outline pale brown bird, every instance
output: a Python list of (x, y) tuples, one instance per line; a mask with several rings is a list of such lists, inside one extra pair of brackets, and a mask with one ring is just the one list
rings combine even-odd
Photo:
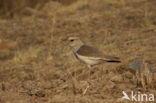
[(79, 37), (70, 37), (68, 38), (69, 44), (72, 50), (74, 55), (78, 60), (83, 62), (88, 65), (89, 69), (89, 73), (90, 75), (91, 67), (94, 65), (106, 62), (120, 62), (120, 59), (117, 57), (113, 57), (105, 54), (101, 52), (97, 49), (86, 45), (81, 41)]

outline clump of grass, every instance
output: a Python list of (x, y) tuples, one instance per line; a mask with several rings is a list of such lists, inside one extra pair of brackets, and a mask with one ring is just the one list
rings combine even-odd
[(29, 63), (37, 61), (39, 58), (39, 53), (43, 50), (43, 46), (31, 46), (33, 47), (29, 47), (27, 50), (17, 51), (14, 58), (13, 57), (14, 62), (19, 63)]
[(21, 80), (25, 80), (23, 81), (27, 80), (31, 80), (35, 79), (35, 76), (32, 71), (30, 72), (25, 71), (27, 70), (23, 70), (18, 73), (17, 74), (18, 79)]

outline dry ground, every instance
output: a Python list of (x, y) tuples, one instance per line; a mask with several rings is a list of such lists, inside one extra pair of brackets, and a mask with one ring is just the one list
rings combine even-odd
[[(39, 10), (35, 10), (27, 7), (22, 13), (24, 13), (19, 17), (15, 17), (12, 19), (0, 19), (0, 39), (3, 41), (0, 45), (0, 103), (118, 103), (125, 103), (129, 101), (121, 101), (122, 93), (122, 89), (128, 93), (132, 90), (137, 92), (136, 84), (132, 80), (132, 75), (128, 72), (127, 67), (135, 58), (144, 56), (142, 57), (147, 58), (155, 71), (156, 67), (155, 61), (156, 45), (156, 0), (79, 0), (69, 4), (51, 1), (45, 4), (43, 8)], [(88, 68), (83, 64), (78, 62), (74, 57), (70, 49), (67, 45), (66, 38), (70, 36), (79, 36), (86, 44), (91, 45), (108, 54), (121, 57), (122, 63), (116, 64), (102, 64), (94, 67), (90, 80), (88, 80)], [(154, 93), (156, 96), (156, 87), (144, 92), (149, 93)], [(83, 95), (84, 90), (90, 85), (85, 95)], [(143, 89), (139, 89), (142, 93)]]

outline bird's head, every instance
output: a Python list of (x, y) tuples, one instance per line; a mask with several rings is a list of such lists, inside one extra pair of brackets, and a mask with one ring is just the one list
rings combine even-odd
[(76, 50), (80, 48), (84, 43), (81, 41), (79, 37), (69, 37), (68, 40), (69, 46)]

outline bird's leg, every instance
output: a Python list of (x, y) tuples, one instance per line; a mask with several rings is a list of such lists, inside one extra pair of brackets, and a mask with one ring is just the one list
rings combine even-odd
[(88, 65), (89, 71), (88, 69), (89, 77), (90, 79), (91, 71), (91, 65)]

